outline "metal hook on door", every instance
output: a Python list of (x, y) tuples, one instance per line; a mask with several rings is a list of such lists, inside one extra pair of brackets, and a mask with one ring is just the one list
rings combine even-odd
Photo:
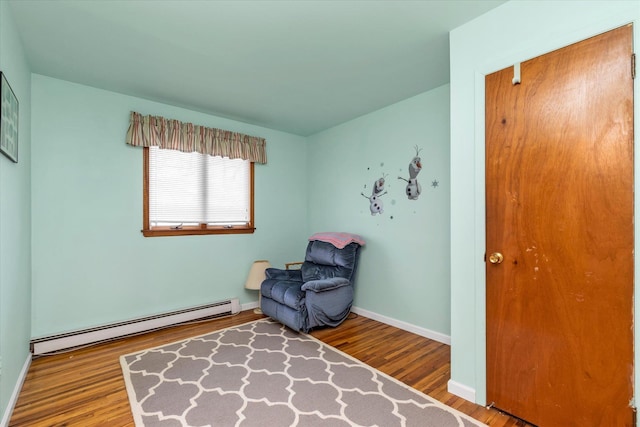
[(519, 63), (515, 63), (514, 66), (514, 76), (512, 80), (512, 84), (514, 85), (522, 83), (521, 82), (521, 70), (520, 68), (521, 64)]

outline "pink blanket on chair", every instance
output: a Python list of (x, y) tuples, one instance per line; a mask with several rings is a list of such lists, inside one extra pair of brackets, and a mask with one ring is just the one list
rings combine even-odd
[(341, 249), (353, 242), (357, 243), (362, 246), (365, 246), (365, 241), (361, 236), (354, 234), (342, 232), (319, 232), (321, 233), (316, 233), (309, 238), (309, 242), (315, 240), (331, 243), (337, 248)]

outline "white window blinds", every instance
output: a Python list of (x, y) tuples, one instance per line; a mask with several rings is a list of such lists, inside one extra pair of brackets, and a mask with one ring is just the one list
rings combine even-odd
[(212, 225), (239, 225), (248, 223), (250, 212), (250, 162), (247, 160), (216, 157), (195, 152), (189, 153), (149, 146), (149, 220), (151, 226), (172, 226), (205, 224)]

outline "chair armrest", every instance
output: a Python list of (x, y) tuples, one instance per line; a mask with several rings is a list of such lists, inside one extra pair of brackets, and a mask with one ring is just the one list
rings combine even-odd
[(350, 285), (350, 281), (348, 279), (340, 277), (335, 277), (333, 278), (308, 281), (302, 285), (301, 290), (305, 291), (309, 290), (315, 292), (319, 292), (326, 291), (349, 285)]
[(273, 268), (267, 268), (265, 271), (265, 275), (267, 279), (286, 280), (293, 281), (297, 281), (302, 282), (302, 272), (299, 270), (284, 270)]

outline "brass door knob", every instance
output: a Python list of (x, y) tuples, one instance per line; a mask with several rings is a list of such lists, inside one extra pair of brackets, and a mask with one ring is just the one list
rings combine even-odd
[(503, 262), (504, 258), (504, 257), (501, 253), (497, 252), (493, 253), (489, 256), (489, 262), (493, 264), (499, 264)]

